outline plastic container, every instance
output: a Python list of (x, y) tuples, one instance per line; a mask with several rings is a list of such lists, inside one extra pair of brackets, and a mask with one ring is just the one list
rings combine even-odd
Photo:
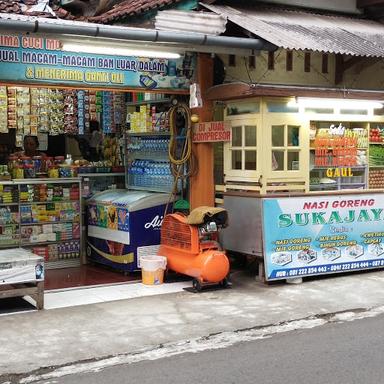
[(19, 163), (18, 164), (18, 160), (17, 156), (11, 156), (9, 157), (8, 166), (9, 172), (13, 173), (12, 172), (12, 171)]
[(153, 255), (149, 255), (145, 256), (141, 256), (140, 260), (140, 264), (142, 269), (142, 283), (146, 285), (158, 285), (163, 283), (164, 277), (164, 271), (166, 268), (167, 262), (167, 258), (163, 256)]
[(17, 165), (14, 166), (12, 170), (12, 177), (15, 179), (23, 179), (24, 177), (24, 170), (22, 165), (17, 164)]
[(24, 166), (24, 177), (27, 178), (35, 178), (36, 176), (36, 172), (35, 168), (33, 164), (27, 164), (25, 165)]
[(53, 159), (52, 157), (47, 157), (43, 159), (43, 166), (42, 164), (43, 169), (41, 169), (45, 172), (48, 172), (49, 168), (54, 164)]
[(32, 159), (36, 174), (37, 173), (41, 173), (42, 171), (42, 156), (34, 156)]
[(54, 166), (51, 166), (48, 170), (48, 177), (51, 178), (59, 178), (59, 171), (58, 167)]

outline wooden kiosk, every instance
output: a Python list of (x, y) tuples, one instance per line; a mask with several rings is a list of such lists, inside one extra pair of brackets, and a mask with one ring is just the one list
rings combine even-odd
[(384, 232), (379, 231), (384, 203), (384, 197), (382, 193), (384, 169), (384, 112), (380, 104), (367, 101), (361, 102), (340, 103), (319, 98), (315, 99), (304, 98), (300, 100), (282, 97), (261, 97), (252, 99), (230, 101), (226, 103), (225, 120), (230, 121), (232, 128), (232, 141), (224, 144), (224, 168), (225, 180), (224, 206), (228, 211), (231, 225), (222, 233), (223, 245), (228, 250), (248, 254), (260, 260), (262, 268), (258, 274), (263, 278), (264, 271), (266, 281), (381, 267), (384, 263)]

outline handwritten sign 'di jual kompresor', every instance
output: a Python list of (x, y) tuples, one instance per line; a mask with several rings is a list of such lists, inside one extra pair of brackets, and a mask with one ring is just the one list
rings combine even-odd
[(230, 122), (218, 121), (213, 122), (206, 122), (195, 124), (193, 127), (193, 142), (218, 142), (231, 141), (231, 127)]

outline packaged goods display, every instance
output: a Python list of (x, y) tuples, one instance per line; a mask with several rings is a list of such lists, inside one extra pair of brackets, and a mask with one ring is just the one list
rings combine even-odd
[(0, 184), (0, 247), (33, 247), (39, 255), (43, 256), (47, 262), (68, 259), (80, 259), (81, 223), (80, 181), (64, 181), (43, 179), (35, 182), (12, 181), (9, 185), (4, 182)]
[(360, 189), (364, 189), (368, 187), (368, 169), (371, 164), (371, 155), (375, 156), (375, 151), (371, 152), (372, 145), (368, 145), (372, 134), (369, 123), (349, 123), (311, 122), (310, 151), (310, 190)]
[(7, 123), (8, 114), (7, 107), (7, 90), (5, 86), (0, 86), (0, 133), (6, 133), (8, 132)]
[(83, 135), (89, 133), (89, 121), (100, 119), (102, 130), (106, 133), (116, 133), (116, 127), (124, 124), (126, 117), (125, 94), (121, 92), (76, 90), (65, 90), (50, 88), (8, 87), (3, 86), (0, 89), (0, 133), (7, 133), (11, 129), (16, 129), (18, 143), (17, 147), (22, 145), (22, 135), (36, 135), (40, 133), (47, 133), (51, 135), (57, 135), (62, 133)]
[[(130, 188), (135, 188), (163, 192), (171, 192), (174, 188), (174, 177), (171, 171), (169, 159), (168, 150), (170, 143), (170, 131), (168, 114), (170, 103), (170, 99), (166, 98), (164, 94), (155, 95), (148, 93), (140, 93), (138, 94), (132, 94), (131, 101), (128, 108), (127, 121), (125, 136), (125, 141), (127, 180), (126, 184)], [(182, 185), (177, 185), (179, 190)]]
[(170, 100), (165, 94), (136, 93), (134, 94), (129, 94), (130, 106), (126, 118), (127, 130), (134, 133), (153, 132), (169, 132), (169, 125), (168, 112)]

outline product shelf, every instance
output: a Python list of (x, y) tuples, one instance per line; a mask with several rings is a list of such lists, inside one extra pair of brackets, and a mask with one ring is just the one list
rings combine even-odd
[(164, 99), (146, 100), (139, 101), (135, 102), (130, 102), (126, 103), (126, 106), (137, 106), (151, 104), (164, 104), (172, 102), (170, 98), (164, 98)]
[(44, 201), (40, 201), (24, 202), (26, 201), (20, 202), (20, 205), (40, 205), (44, 204), (59, 203), (66, 203), (77, 202), (78, 200), (79, 199), (75, 199), (71, 200), (58, 200), (48, 201), (42, 202)]
[(171, 135), (171, 133), (167, 131), (168, 132), (127, 132), (127, 135), (130, 136), (151, 136), (155, 137), (164, 136), (166, 137)]
[(12, 242), (14, 243), (4, 244), (0, 244), (0, 249), (14, 248), (19, 247), (19, 243), (17, 242), (18, 243)]
[(80, 241), (80, 239), (74, 238), (70, 238), (66, 239), (63, 239), (52, 241), (31, 242), (21, 242), (21, 246), (31, 246), (48, 245), (55, 244), (64, 242), (73, 241)]
[(139, 159), (146, 160), (151, 160), (164, 161), (168, 161), (168, 156), (165, 154), (158, 154), (154, 152), (152, 153), (142, 153), (136, 152), (138, 153), (131, 153), (130, 157), (132, 158), (130, 159), (141, 160)]
[(17, 206), (20, 204), (16, 202), (11, 202), (13, 203), (0, 203), (0, 207), (7, 206)]
[(125, 176), (125, 174), (124, 172), (114, 173), (98, 173), (94, 172), (96, 173), (79, 173), (79, 176), (84, 177), (90, 177), (88, 178), (95, 177), (114, 177)]
[(80, 222), (79, 218), (78, 220), (64, 220), (54, 221), (38, 222), (24, 223), (20, 223), (20, 226), (28, 226), (39, 225), (52, 224), (69, 223), (80, 223)]

